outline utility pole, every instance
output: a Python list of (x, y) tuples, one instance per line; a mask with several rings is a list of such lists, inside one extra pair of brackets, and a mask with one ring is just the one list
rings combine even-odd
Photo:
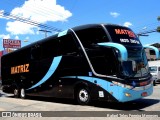
[(47, 37), (47, 33), (51, 33), (51, 31), (45, 30), (38, 30), (45, 33), (45, 39)]
[(150, 36), (147, 34), (143, 34), (139, 33), (137, 35), (139, 39), (140, 37), (141, 36)]

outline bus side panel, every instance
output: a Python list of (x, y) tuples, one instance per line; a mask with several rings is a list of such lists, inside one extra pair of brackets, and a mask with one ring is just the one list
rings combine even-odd
[[(79, 81), (71, 79), (65, 79), (64, 76), (82, 75), (88, 75), (88, 71), (90, 71), (90, 70), (85, 60), (82, 59), (84, 58), (77, 56), (62, 56), (62, 58), (57, 67), (57, 68), (53, 74), (44, 82), (40, 85), (34, 88), (32, 88), (39, 92), (37, 95), (44, 96), (56, 97), (67, 98), (73, 98), (74, 96), (74, 84)], [(40, 63), (43, 64), (39, 70), (45, 68), (45, 64), (48, 63), (46, 60), (42, 60), (44, 61)], [(53, 63), (49, 65), (52, 66)], [(44, 72), (47, 73), (47, 72), (48, 71)], [(45, 74), (42, 75), (45, 76)], [(54, 64), (53, 66), (55, 66)], [(40, 79), (39, 81), (41, 81)], [(34, 86), (33, 84), (32, 86)], [(82, 66), (83, 65), (85, 66)]]
[(125, 102), (134, 100), (138, 99), (151, 95), (153, 91), (153, 87), (152, 83), (149, 83), (148, 85), (132, 88), (126, 88), (124, 84), (116, 84), (114, 83), (110, 80), (106, 80), (99, 78), (88, 76), (66, 76), (63, 78), (73, 79), (77, 80), (78, 78), (82, 83), (82, 81), (86, 83), (87, 83), (89, 90), (90, 90), (92, 99), (99, 99), (109, 101), (114, 101)]

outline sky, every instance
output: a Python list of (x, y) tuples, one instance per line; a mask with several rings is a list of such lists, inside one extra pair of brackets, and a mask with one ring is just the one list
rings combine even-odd
[[(41, 30), (48, 30), (47, 37), (57, 33), (57, 30), (66, 30), (66, 29), (81, 25), (95, 23), (111, 23), (126, 26), (132, 29), (136, 33), (138, 33), (153, 30), (160, 26), (160, 21), (157, 20), (157, 17), (160, 16), (160, 11), (159, 9), (160, 1), (158, 0), (103, 0), (0, 0), (0, 50), (3, 50), (2, 41), (4, 39), (12, 39), (21, 40), (22, 46), (24, 46), (36, 41), (44, 38), (45, 36), (44, 32), (40, 31)], [(140, 36), (140, 40), (143, 45), (156, 43), (160, 43), (160, 33), (155, 32), (149, 34), (146, 36)], [(42, 26), (37, 26), (29, 24), (15, 20), (15, 17), (18, 17), (22, 19), (29, 20), (33, 23), (37, 25), (37, 23)], [(44, 25), (48, 27), (46, 29), (43, 27)], [(8, 16), (5, 15), (8, 14)]]

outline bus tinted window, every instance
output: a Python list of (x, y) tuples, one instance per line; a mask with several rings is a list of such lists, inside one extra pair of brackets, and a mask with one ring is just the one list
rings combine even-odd
[(109, 42), (108, 37), (107, 37), (105, 32), (102, 27), (100, 28), (96, 27), (98, 28), (93, 28), (83, 29), (76, 32), (76, 33), (81, 41), (84, 47), (88, 47), (86, 48), (90, 47), (95, 44), (103, 42)]
[[(91, 62), (94, 69), (98, 74), (109, 75), (115, 75), (117, 74), (117, 70), (116, 65), (117, 67), (117, 62), (115, 56), (113, 54), (113, 50), (110, 48), (102, 48), (95, 50), (93, 49), (89, 51), (92, 52), (96, 55), (95, 56), (91, 56), (91, 53), (90, 55), (88, 50), (87, 52)], [(97, 54), (100, 53), (99, 55)]]
[(58, 40), (56, 40), (56, 38), (51, 39), (53, 40), (49, 40), (43, 43), (42, 46), (42, 58), (47, 58), (51, 57), (58, 56), (57, 50), (58, 48)]
[(37, 44), (31, 48), (31, 59), (33, 60), (37, 60), (41, 58), (41, 46), (38, 44)]
[(113, 42), (119, 43), (124, 45), (135, 46), (141, 46), (141, 44), (138, 38), (131, 29), (124, 27), (120, 26), (122, 27), (118, 26), (112, 26), (106, 25), (106, 27), (111, 37)]
[(64, 36), (58, 38), (59, 42), (59, 51), (58, 49), (59, 54), (64, 55), (66, 55), (72, 53), (76, 53), (78, 50), (77, 45), (74, 40), (71, 34), (68, 34)]

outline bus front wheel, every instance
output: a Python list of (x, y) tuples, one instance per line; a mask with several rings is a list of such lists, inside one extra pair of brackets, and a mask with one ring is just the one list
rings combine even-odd
[(89, 104), (90, 100), (90, 94), (88, 89), (86, 88), (79, 88), (77, 92), (77, 100), (79, 104), (84, 105), (85, 105)]

